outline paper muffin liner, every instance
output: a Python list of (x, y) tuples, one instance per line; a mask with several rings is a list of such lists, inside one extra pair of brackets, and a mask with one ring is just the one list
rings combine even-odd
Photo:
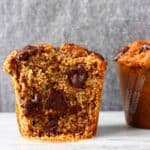
[(120, 82), (120, 88), (122, 101), (122, 105), (125, 113), (126, 120), (128, 125), (136, 127), (145, 128), (150, 128), (150, 108), (149, 110), (150, 102), (150, 79), (150, 70), (148, 69), (137, 67), (129, 67), (124, 65), (118, 64), (117, 64)]
[(125, 111), (129, 113), (130, 114), (134, 114), (136, 111), (140, 98), (141, 93), (144, 85), (145, 79), (146, 79), (144, 74), (140, 74), (140, 76), (138, 73), (138, 75), (132, 72), (129, 75), (129, 77), (127, 83), (127, 87), (125, 93), (125, 103), (124, 107)]

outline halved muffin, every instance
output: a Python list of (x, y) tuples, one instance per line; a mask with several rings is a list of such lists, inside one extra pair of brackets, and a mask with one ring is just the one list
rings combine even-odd
[(20, 50), (14, 50), (6, 59), (4, 63), (4, 71), (8, 73), (12, 76), (12, 80), (16, 95), (16, 110), (17, 118), (21, 135), (25, 137), (53, 141), (72, 141), (91, 137), (95, 135), (96, 131), (102, 91), (104, 79), (104, 74), (106, 69), (107, 63), (101, 55), (94, 52), (91, 52), (84, 48), (74, 44), (67, 43), (60, 46), (60, 48), (55, 48), (48, 44), (43, 44), (29, 45)]

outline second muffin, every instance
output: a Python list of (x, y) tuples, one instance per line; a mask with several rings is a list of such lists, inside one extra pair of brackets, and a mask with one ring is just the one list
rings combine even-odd
[(125, 111), (126, 118), (128, 125), (134, 126), (135, 127), (146, 128), (150, 128), (150, 40), (139, 40), (134, 42), (133, 42), (122, 48), (120, 52), (115, 56), (115, 60), (117, 64), (119, 76), (120, 80), (121, 92), (123, 107)]

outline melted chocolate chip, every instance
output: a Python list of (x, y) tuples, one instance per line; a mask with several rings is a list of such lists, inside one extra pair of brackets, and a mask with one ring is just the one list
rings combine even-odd
[(41, 137), (42, 137), (43, 133), (43, 131), (39, 131), (38, 136)]
[(73, 86), (77, 88), (83, 88), (85, 84), (85, 82), (87, 78), (88, 75), (86, 70), (85, 69), (82, 64), (78, 64), (77, 67), (77, 69), (72, 70), (68, 71), (67, 76), (68, 74), (68, 80), (71, 86)]
[(140, 47), (138, 52), (139, 54), (146, 51), (150, 50), (150, 44), (145, 44), (141, 47)]
[(33, 127), (36, 123), (36, 121), (34, 119), (32, 122)]
[(129, 47), (127, 46), (125, 46), (121, 48), (114, 58), (115, 62), (116, 61), (124, 54), (129, 50)]
[(37, 92), (34, 96), (34, 99), (30, 100), (27, 100), (24, 106), (23, 106), (25, 109), (26, 110), (25, 113), (26, 116), (34, 115), (38, 115), (42, 113), (42, 106), (41, 97)]
[(55, 133), (58, 127), (58, 117), (56, 116), (49, 116), (48, 119), (49, 120), (47, 124), (45, 125), (44, 129), (46, 133), (54, 132)]
[(77, 106), (72, 106), (69, 110), (69, 114), (75, 114), (79, 112), (80, 110), (81, 112), (81, 108), (82, 109), (80, 105), (75, 105)]
[(25, 47), (20, 51), (19, 51), (18, 55), (18, 59), (21, 60), (28, 60), (31, 55), (35, 55), (38, 49), (37, 48), (37, 47), (30, 45), (29, 45)]
[(63, 111), (67, 108), (66, 99), (65, 95), (63, 91), (59, 91), (54, 89), (53, 88), (50, 92), (46, 101), (46, 109), (50, 109), (50, 108), (55, 110), (58, 111)]
[(28, 100), (26, 104), (25, 105), (26, 112), (25, 113), (26, 116), (35, 115), (41, 114), (42, 108), (41, 104), (40, 103), (36, 103), (29, 100)]
[(150, 44), (146, 44), (142, 46), (142, 49), (145, 50), (150, 50)]
[(20, 52), (19, 55), (19, 60), (28, 60), (29, 56), (29, 53), (26, 51), (22, 52)]

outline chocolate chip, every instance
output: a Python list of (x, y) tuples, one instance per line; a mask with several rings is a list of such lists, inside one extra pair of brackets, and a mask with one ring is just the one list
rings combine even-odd
[(25, 110), (26, 108), (25, 114), (26, 116), (35, 115), (41, 114), (41, 110), (42, 110), (41, 104), (32, 102), (33, 101), (28, 100), (25, 105)]
[(68, 80), (70, 84), (71, 85), (77, 88), (83, 88), (85, 84), (86, 78), (87, 80), (87, 75), (88, 75), (86, 70), (84, 68), (83, 64), (78, 64), (77, 67), (77, 69), (72, 70), (68, 71), (67, 76), (68, 74)]
[(33, 127), (36, 123), (36, 121), (34, 119), (32, 122)]
[(27, 60), (29, 57), (29, 53), (26, 51), (22, 52), (20, 52), (19, 55), (19, 60)]
[(43, 133), (43, 131), (39, 131), (38, 136), (38, 137), (42, 137)]
[(146, 44), (142, 46), (143, 50), (150, 50), (150, 44)]
[(67, 108), (66, 99), (64, 92), (59, 90), (60, 91), (53, 89), (52, 89), (49, 94), (46, 100), (46, 109), (51, 109), (49, 108), (59, 111), (63, 111)]
[(38, 49), (37, 48), (37, 47), (30, 45), (27, 46), (23, 48), (23, 49), (19, 51), (18, 55), (18, 59), (21, 60), (28, 60), (31, 55), (35, 55)]
[(26, 102), (24, 106), (23, 106), (25, 109), (25, 115), (28, 116), (34, 115), (38, 115), (42, 113), (42, 104), (39, 94), (36, 93), (34, 96), (34, 99), (28, 100)]
[(46, 133), (54, 132), (55, 133), (58, 127), (58, 117), (56, 116), (49, 116), (48, 120), (49, 120), (47, 124), (45, 125), (44, 129)]
[(69, 114), (75, 114), (79, 112), (80, 110), (81, 112), (81, 108), (82, 109), (80, 105), (75, 105), (77, 106), (72, 106), (69, 110)]
[(144, 44), (143, 46), (139, 48), (138, 52), (139, 54), (146, 51), (150, 50), (150, 44)]
[(124, 46), (124, 48), (123, 46), (115, 56), (114, 59), (116, 61), (124, 54), (129, 50), (129, 47), (127, 46)]

